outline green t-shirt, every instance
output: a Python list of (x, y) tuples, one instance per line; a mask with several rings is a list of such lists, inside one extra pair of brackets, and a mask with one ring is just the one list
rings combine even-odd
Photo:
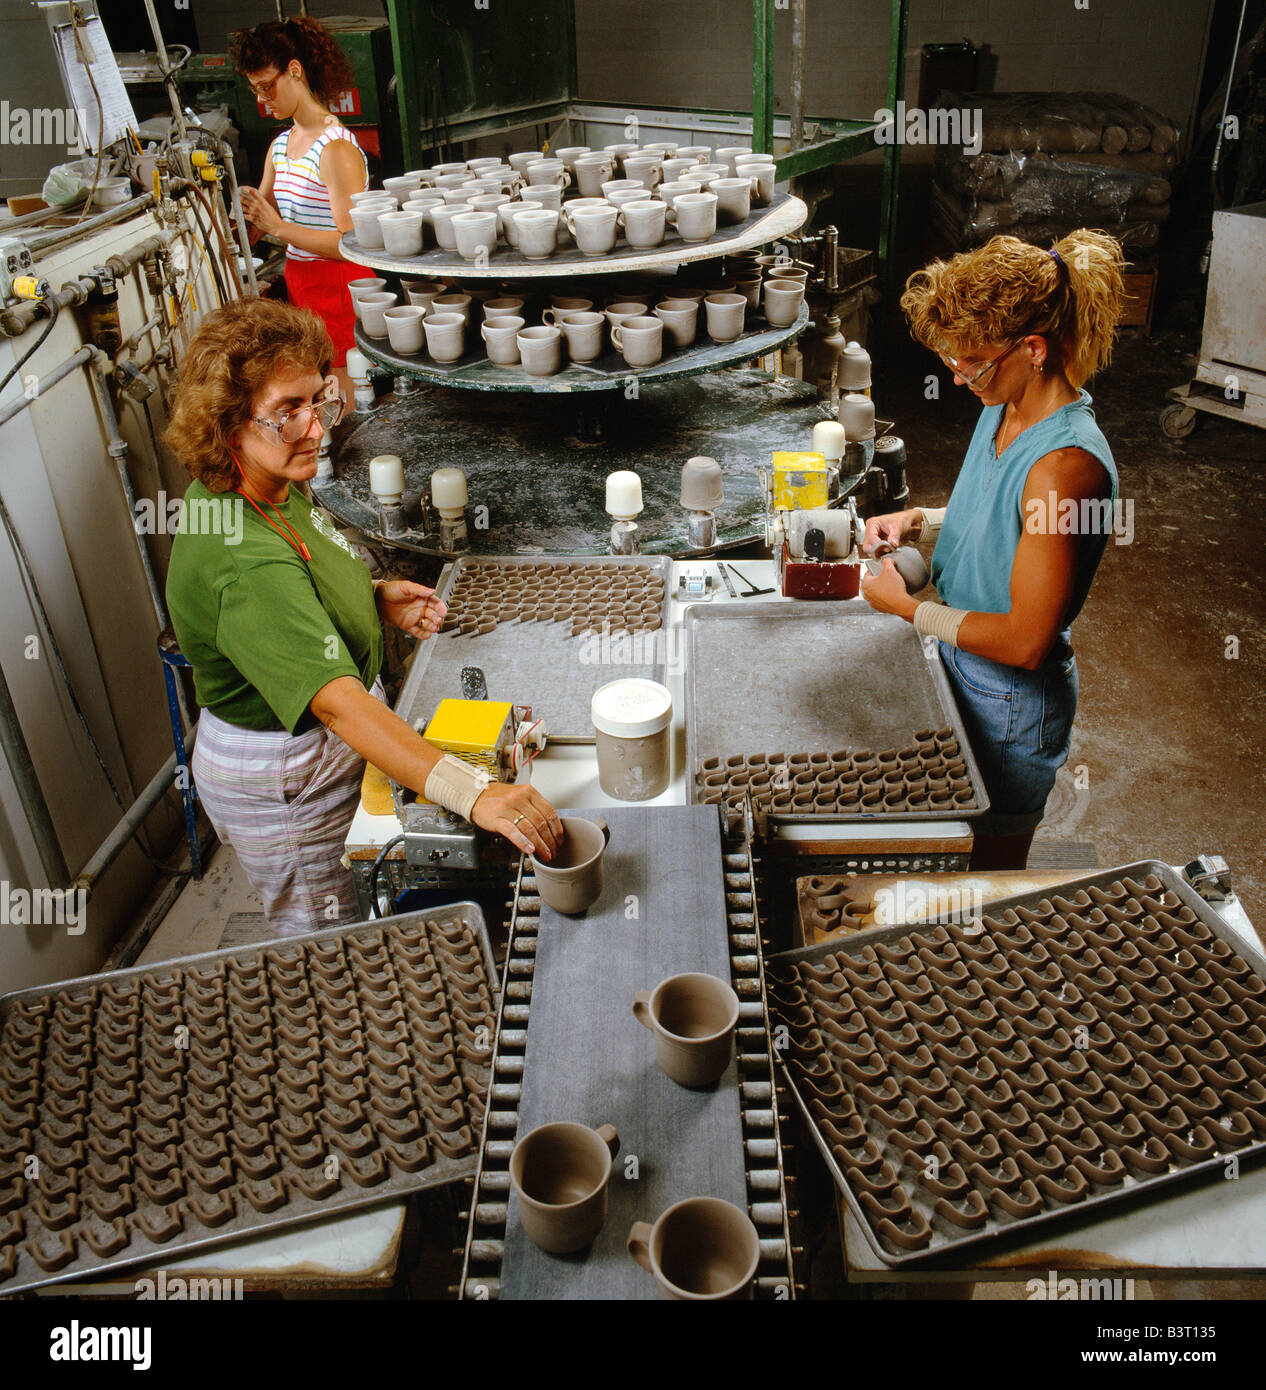
[[(312, 553), (309, 563), (239, 493), (213, 494), (196, 480), (186, 492), (180, 527), (173, 541), (166, 591), (171, 620), (181, 649), (192, 665), (199, 704), (231, 724), (255, 730), (302, 732), (316, 723), (308, 708), (316, 693), (333, 678), (351, 675), (371, 687), (383, 661), (383, 640), (368, 569), (332, 525), (295, 486), (277, 510)], [(262, 501), (258, 504), (276, 521), (278, 515)]]

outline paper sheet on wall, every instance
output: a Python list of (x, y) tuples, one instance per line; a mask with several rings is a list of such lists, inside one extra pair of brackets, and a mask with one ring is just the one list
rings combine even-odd
[[(83, 148), (91, 153), (126, 136), (130, 129), (136, 129), (137, 121), (101, 20), (93, 15), (78, 30), (80, 44), (76, 43), (76, 28), (71, 24), (58, 25), (55, 30), (58, 57), (71, 101), (77, 113)], [(83, 58), (86, 52), (91, 65), (91, 82)], [(99, 95), (101, 107), (99, 114), (97, 100)]]

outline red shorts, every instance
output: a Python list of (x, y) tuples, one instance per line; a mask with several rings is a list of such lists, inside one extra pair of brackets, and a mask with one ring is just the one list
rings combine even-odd
[(348, 350), (354, 346), (354, 312), (347, 286), (351, 280), (375, 275), (374, 271), (343, 259), (298, 260), (286, 258), (285, 279), (289, 301), (299, 307), (310, 309), (323, 319), (334, 345), (333, 367), (344, 367)]

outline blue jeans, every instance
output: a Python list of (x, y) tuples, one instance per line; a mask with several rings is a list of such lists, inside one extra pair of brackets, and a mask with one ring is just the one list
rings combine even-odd
[(1043, 666), (1035, 671), (1007, 666), (941, 643), (939, 651), (990, 800), (990, 812), (975, 824), (980, 832), (993, 835), (1022, 834), (1039, 825), (1058, 770), (1068, 757), (1078, 692), (1078, 674), (1067, 628), (1058, 637)]

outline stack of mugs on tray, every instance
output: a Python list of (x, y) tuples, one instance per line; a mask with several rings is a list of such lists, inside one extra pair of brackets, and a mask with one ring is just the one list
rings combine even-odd
[(435, 247), (473, 262), (485, 262), (499, 251), (517, 252), (527, 261), (544, 261), (572, 245), (585, 256), (600, 257), (614, 252), (620, 240), (628, 250), (654, 250), (673, 232), (684, 244), (705, 244), (719, 229), (739, 224), (772, 202), (776, 177), (774, 159), (745, 147), (710, 148), (662, 143), (640, 146), (624, 142), (595, 152), (584, 146), (560, 148), (551, 158), (535, 151), (444, 164), (383, 180), (384, 188), (352, 195), (352, 217), (356, 239), (362, 249), (408, 259)]
[(807, 272), (784, 257), (741, 252), (685, 268), (678, 277), (622, 282), (601, 275), (568, 282), (419, 280), (400, 278), (400, 293), (392, 292), (383, 276), (350, 281), (349, 289), (364, 336), (389, 342), (392, 353), (448, 365), (483, 359), (539, 377), (551, 376), (574, 362), (617, 371), (652, 367), (669, 354), (693, 348), (702, 328), (714, 343), (732, 343), (754, 328), (790, 326), (796, 322), (805, 293)]

